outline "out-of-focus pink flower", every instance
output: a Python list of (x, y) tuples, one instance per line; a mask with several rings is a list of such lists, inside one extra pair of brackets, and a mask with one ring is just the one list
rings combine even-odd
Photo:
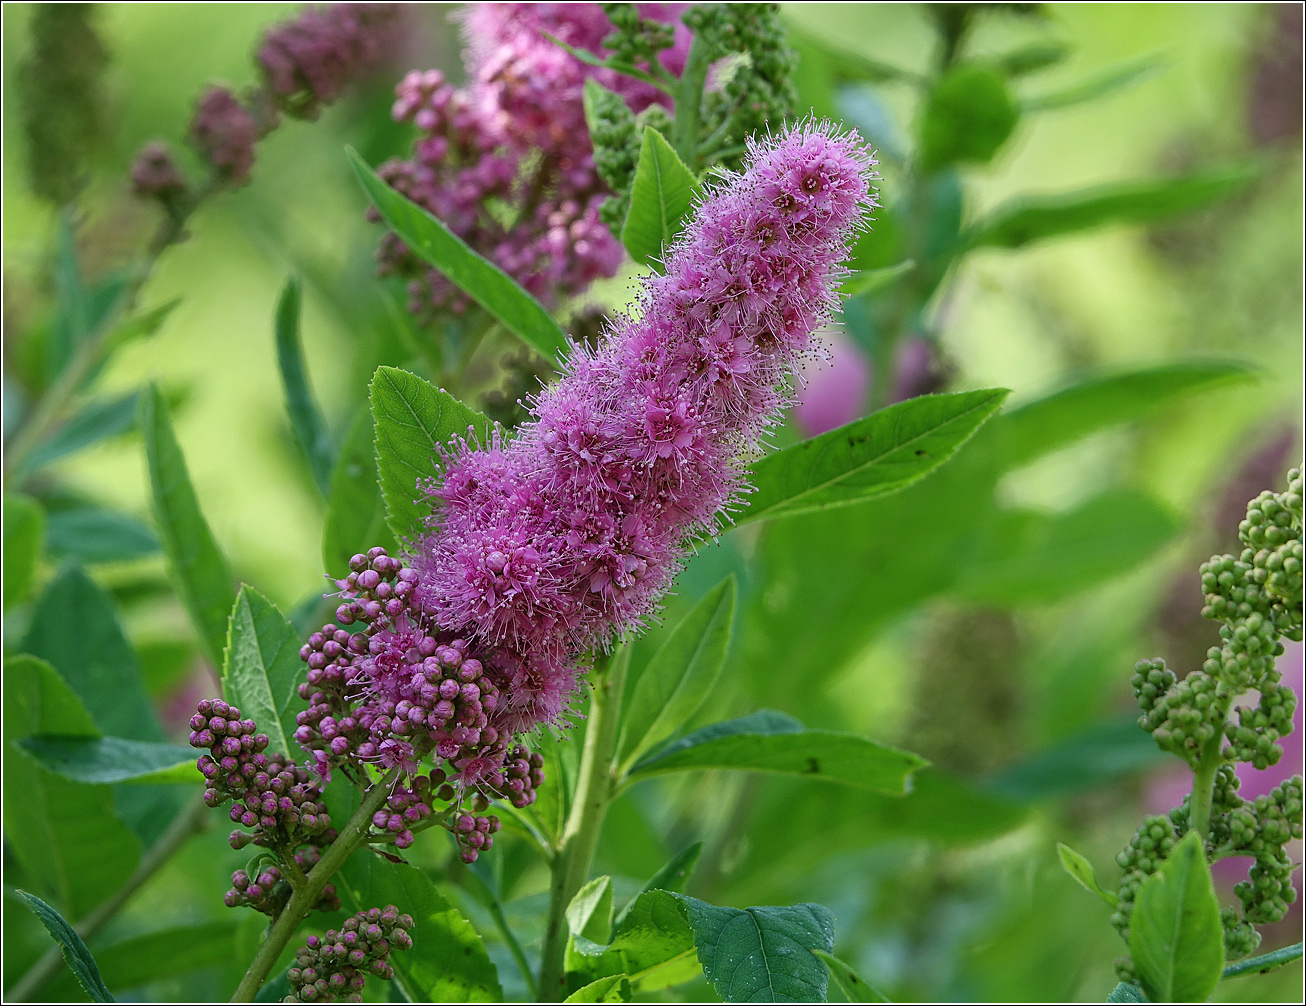
[(827, 332), (830, 349), (829, 357), (813, 359), (804, 366), (794, 419), (805, 436), (812, 437), (850, 422), (862, 415), (871, 381), (871, 365), (859, 347), (845, 334), (837, 330)]

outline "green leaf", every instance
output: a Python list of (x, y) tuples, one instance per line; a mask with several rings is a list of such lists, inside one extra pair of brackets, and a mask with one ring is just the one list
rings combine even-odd
[(1133, 983), (1119, 982), (1107, 996), (1107, 1003), (1144, 1003), (1148, 1001), (1143, 995), (1141, 989)]
[(863, 270), (845, 279), (842, 284), (842, 291), (848, 298), (876, 294), (891, 286), (914, 269), (916, 265), (914, 260), (908, 259), (891, 266)]
[(745, 508), (734, 516), (734, 524), (788, 516), (862, 502), (900, 490), (941, 466), (1001, 405), (1009, 392), (999, 389), (922, 396), (904, 401), (765, 457), (751, 467), (750, 474), (756, 490), (748, 496)]
[(1169, 755), (1157, 748), (1149, 733), (1139, 729), (1136, 716), (1128, 715), (1110, 722), (1099, 724), (1033, 754), (1009, 767), (985, 783), (985, 788), (1010, 799), (1027, 802), (1059, 798), (1093, 789), (1127, 776), (1139, 774), (1168, 759)]
[(365, 851), (354, 855), (335, 879), (345, 906), (352, 911), (393, 904), (414, 918), (415, 924), (410, 933), (414, 944), (411, 950), (392, 954), (391, 961), (412, 1002), (504, 1002), (495, 967), (473, 925), (445, 900), (428, 877), (412, 866), (388, 862)]
[(1118, 897), (1115, 893), (1104, 890), (1097, 880), (1093, 866), (1085, 857), (1062, 843), (1057, 843), (1057, 851), (1063, 869), (1086, 890), (1097, 895), (1106, 903), (1113, 908), (1118, 904)]
[(956, 163), (983, 164), (990, 161), (1010, 136), (1020, 118), (1020, 108), (1010, 90), (1006, 78), (997, 70), (984, 65), (972, 63), (956, 65), (935, 82), (927, 98), (921, 126), (919, 156), (923, 170), (932, 172)]
[(345, 575), (350, 557), (376, 546), (385, 547), (390, 554), (397, 553), (397, 543), (386, 521), (386, 510), (378, 479), (374, 445), (374, 428), (370, 409), (365, 406), (360, 409), (340, 447), (328, 492), (322, 544), (324, 568), (329, 575)]
[(69, 923), (56, 910), (36, 896), (19, 889), (18, 894), (29, 906), (61, 948), (66, 963), (88, 995), (96, 1002), (116, 1002), (102, 980), (95, 960), (81, 938)]
[(819, 949), (815, 949), (811, 952), (826, 965), (831, 977), (842, 992), (849, 1003), (886, 1003), (891, 1002), (885, 996), (858, 976), (850, 966), (831, 954)]
[(1096, 584), (1133, 570), (1174, 538), (1182, 528), (1171, 512), (1146, 494), (1129, 488), (1108, 491), (1064, 513), (1012, 509), (999, 511), (977, 537), (973, 550), (960, 569), (952, 592), (973, 602), (1002, 605), (1040, 604), (1077, 594)]
[(153, 554), (159, 550), (159, 543), (152, 530), (135, 517), (96, 507), (77, 507), (50, 512), (47, 521), (47, 547), (53, 559), (72, 558), (86, 564), (125, 561)]
[(118, 398), (94, 401), (85, 406), (37, 446), (28, 457), (17, 477), (21, 478), (42, 467), (94, 444), (129, 431), (135, 426), (139, 393), (131, 392)]
[(1002, 438), (1005, 466), (1016, 467), (1071, 444), (1093, 432), (1140, 419), (1193, 394), (1257, 381), (1261, 373), (1250, 364), (1231, 360), (1192, 360), (1123, 372), (1086, 376), (1072, 385), (1010, 410), (993, 424)]
[(631, 194), (631, 203), (621, 234), (622, 242), (634, 260), (662, 272), (666, 253), (683, 228), (698, 190), (697, 181), (665, 138), (656, 129), (645, 127)]
[(270, 752), (292, 753), (288, 741), (294, 734), (295, 716), (291, 709), (304, 665), (299, 657), (300, 642), (298, 633), (278, 608), (252, 587), (242, 584), (230, 617), (222, 680), (223, 694), (226, 701), (238, 707), (243, 716), (255, 720), (260, 732), (268, 734)]
[(3, 503), (3, 609), (6, 610), (26, 600), (30, 594), (34, 583), (37, 564), (41, 553), (44, 534), (44, 519), (42, 509), (33, 498), (16, 494), (6, 494)]
[(370, 397), (375, 433), (376, 458), (381, 490), (386, 506), (390, 528), (399, 540), (413, 539), (420, 534), (430, 505), (422, 502), (427, 493), (427, 485), (442, 476), (445, 452), (459, 439), (488, 444), (494, 425), (488, 418), (412, 373), (384, 365), (377, 370), (371, 382)]
[(284, 287), (277, 306), (275, 318), (275, 337), (279, 367), (293, 436), (321, 493), (327, 497), (334, 462), (332, 445), (325, 420), (309, 386), (300, 335), (301, 287), (297, 277), (291, 277)]
[(4, 736), (3, 785), (5, 840), (32, 883), (37, 884), (73, 918), (80, 918), (113, 894), (133, 871), (139, 859), (141, 844), (115, 812), (113, 792), (109, 788), (72, 783), (41, 768), (16, 746), (25, 737), (42, 732), (94, 738), (99, 733), (91, 717), (76, 694), (47, 662), (24, 654), (4, 660), (3, 687)]
[(639, 895), (655, 890), (674, 892), (682, 891), (701, 854), (703, 846), (703, 842), (695, 842), (670, 860), (645, 883), (636, 897), (632, 899), (617, 917), (616, 923), (619, 928), (638, 900)]
[(599, 947), (587, 941), (577, 941), (571, 960), (585, 963), (585, 972), (595, 977), (626, 975), (632, 986), (644, 994), (672, 987), (696, 977), (700, 970), (695, 954), (693, 931), (679, 895), (660, 890), (649, 890), (638, 896), (627, 909), (608, 947)]
[(1052, 110), (1090, 101), (1151, 78), (1166, 69), (1166, 62), (1159, 53), (1151, 53), (1125, 60), (1105, 68), (1073, 84), (1020, 100), (1021, 107), (1028, 112)]
[(613, 896), (611, 876), (602, 876), (587, 883), (575, 895), (566, 910), (565, 915), (571, 934), (601, 945), (607, 944), (611, 935), (613, 918)]
[(631, 777), (643, 777), (673, 771), (699, 770), (712, 768), (783, 773), (841, 783), (899, 796), (910, 791), (911, 773), (928, 763), (916, 754), (881, 745), (860, 736), (832, 731), (805, 729), (801, 723), (779, 712), (761, 711), (752, 715), (707, 726), (667, 745), (635, 764)]
[(1209, 206), (1243, 190), (1263, 172), (1258, 164), (1225, 167), (1171, 178), (1109, 184), (1062, 195), (1021, 197), (1001, 206), (966, 231), (961, 240), (965, 247), (991, 246), (1016, 249), (1036, 241), (1095, 228), (1109, 223), (1138, 224), (1154, 222)]
[(1004, 72), (1010, 76), (1022, 76), (1044, 70), (1064, 60), (1071, 52), (1071, 45), (1062, 41), (1037, 41), (1008, 52), (999, 57), (999, 64)]
[(47, 770), (70, 780), (87, 784), (144, 783), (199, 783), (204, 780), (197, 770), (195, 752), (190, 748), (164, 743), (129, 740), (121, 737), (75, 737), (41, 734), (23, 739), (19, 744), (37, 763)]
[(732, 632), (737, 594), (737, 582), (733, 573), (705, 595), (675, 628), (652, 658), (636, 682), (624, 716), (623, 766), (627, 767), (682, 728), (699, 708), (716, 683), (725, 660)]
[(628, 1002), (632, 998), (629, 980), (623, 973), (601, 978), (582, 987), (565, 998), (563, 1003), (601, 1003)]
[(346, 150), (361, 186), (374, 203), (387, 224), (415, 254), (439, 270), (508, 330), (556, 366), (568, 356), (570, 343), (559, 324), (541, 304), (499, 268), (475, 252), (442, 222), (382, 181), (352, 148)]
[(182, 298), (175, 298), (156, 307), (121, 322), (106, 338), (104, 352), (106, 356), (132, 341), (153, 336), (175, 309), (182, 302)]
[(185, 459), (176, 440), (166, 406), (156, 387), (151, 384), (140, 396), (139, 422), (145, 444), (155, 523), (168, 559), (177, 591), (192, 622), (203, 651), (214, 667), (219, 666), (226, 636), (227, 620), (234, 598), (231, 575), (201, 511), (187, 471)]
[(705, 974), (725, 1002), (825, 1002), (829, 974), (824, 964), (812, 954), (813, 950), (833, 951), (835, 919), (828, 909), (816, 904), (739, 909), (715, 906), (678, 894), (694, 932), (694, 943)]
[[(112, 600), (79, 566), (65, 566), (47, 586), (35, 608), (22, 649), (49, 662), (85, 704), (99, 730), (105, 734), (145, 741), (160, 741), (164, 738), (144, 686), (135, 654), (121, 627)], [(67, 731), (55, 729), (29, 732), (62, 733)]]
[(1268, 973), (1286, 964), (1302, 958), (1304, 946), (1302, 941), (1292, 945), (1280, 948), (1265, 954), (1243, 960), (1224, 968), (1221, 978), (1226, 979), (1254, 973), (1261, 974)]
[(1223, 931), (1220, 919), (1220, 909), (1202, 847), (1202, 837), (1192, 830), (1176, 844), (1158, 871), (1145, 881), (1137, 895), (1130, 925), (1129, 946), (1144, 994), (1153, 1002), (1204, 1002), (1219, 982), (1224, 963)]
[[(143, 933), (105, 945), (98, 944), (96, 949), (101, 965), (101, 977), (109, 989), (131, 989), (153, 982), (185, 975), (198, 970), (230, 964), (236, 951), (235, 940), (237, 924), (233, 917), (200, 924), (183, 926)], [(51, 1001), (69, 1000), (76, 987), (57, 978), (45, 990)]]

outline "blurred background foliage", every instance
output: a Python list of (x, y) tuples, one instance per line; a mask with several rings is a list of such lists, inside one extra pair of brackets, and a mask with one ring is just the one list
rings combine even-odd
[[(895, 1000), (1102, 1001), (1122, 949), (1103, 909), (1056, 866), (1055, 842), (1073, 844), (1107, 875), (1141, 814), (1169, 808), (1177, 772), (1136, 728), (1128, 680), (1134, 660), (1155, 654), (1192, 668), (1215, 633), (1199, 616), (1198, 562), (1231, 546), (1245, 500), (1278, 483), (1301, 453), (1301, 9), (1299, 5), (1037, 5), (1038, 11), (987, 10), (951, 55), (968, 67), (1002, 67), (990, 116), (933, 135), (918, 79), (945, 58), (951, 14), (903, 4), (799, 4), (784, 9), (800, 57), (800, 106), (857, 124), (881, 152), (885, 211), (858, 253), (863, 268), (917, 262), (883, 294), (849, 307), (846, 334), (871, 369), (865, 409), (891, 398), (894, 362), (909, 339), (927, 346), (931, 388), (1011, 387), (1013, 410), (1087, 374), (1194, 360), (1237, 359), (1256, 369), (1254, 379), (1214, 381), (1131, 422), (1057, 440), (1012, 461), (996, 425), (933, 477), (893, 498), (741, 530), (706, 549), (683, 575), (667, 621), (733, 569), (743, 588), (729, 672), (702, 720), (766, 707), (922, 752), (935, 763), (901, 802), (816, 784), (716, 774), (636, 787), (612, 808), (598, 865), (627, 894), (675, 852), (700, 839), (706, 848), (689, 892), (719, 904), (825, 903), (839, 918), (836, 952)], [(404, 151), (411, 137), (388, 118), (393, 84), (410, 67), (441, 67), (457, 80), (457, 39), (445, 5), (412, 7), (402, 44), (364, 86), (313, 123), (289, 122), (260, 145), (252, 184), (206, 205), (143, 288), (143, 308), (182, 298), (157, 332), (118, 351), (97, 385), (109, 397), (156, 380), (171, 404), (195, 489), (234, 573), (292, 612), (321, 591), (323, 504), (286, 421), (271, 329), (276, 294), (290, 271), (305, 277), (303, 335), (311, 380), (333, 430), (343, 437), (376, 363), (406, 361), (416, 334), (373, 273), (374, 228), (341, 150), (349, 142), (372, 164)], [(249, 83), (253, 39), (297, 5), (101, 4), (93, 15), (105, 61), (96, 127), (79, 134), (88, 164), (76, 252), (90, 278), (127, 263), (149, 237), (158, 211), (129, 195), (132, 155), (150, 138), (182, 139), (196, 92), (207, 82)], [(81, 560), (116, 603), (165, 731), (178, 736), (196, 697), (214, 690), (149, 529), (141, 442), (128, 422), (119, 433), (44, 468), (24, 486), (48, 511), (37, 595), (67, 555)], [(113, 987), (164, 1000), (224, 997), (252, 954), (261, 918), (240, 919), (219, 902), (229, 872), (243, 863), (216, 825), (185, 848), (92, 944), (100, 961), (129, 959), (141, 935), (180, 926), (172, 951), (149, 945), (168, 975), (142, 987), (146, 972), (105, 975)], [(45, 381), (40, 353), (50, 322), (58, 216), (32, 186), (21, 103), (33, 5), (4, 5), (4, 416), (6, 440)], [(930, 253), (931, 226), (969, 227), (1012, 198), (1244, 164), (1251, 182), (1206, 209), (1146, 226), (1111, 225), (1019, 248), (981, 247), (957, 261)], [(544, 899), (544, 875), (525, 847), (506, 840), (492, 862), (511, 922), (529, 939)], [(468, 872), (434, 842), (413, 850), (487, 935), (509, 992), (515, 974)], [(11, 985), (49, 941), (9, 895), (19, 871), (6, 845), (5, 986)], [(1231, 1001), (1295, 999), (1301, 963), (1267, 977), (1228, 981), (1217, 994)], [(35, 613), (6, 601), (5, 651), (16, 647)], [(588, 298), (611, 309), (628, 299), (633, 266)], [(1300, 938), (1301, 904), (1267, 936), (1265, 950)], [(491, 387), (498, 346), (485, 348), (472, 383)], [(990, 87), (992, 72), (957, 84), (965, 97)], [(45, 990), (52, 999), (79, 994), (65, 976)], [(637, 644), (636, 662), (657, 647), (658, 629)]]

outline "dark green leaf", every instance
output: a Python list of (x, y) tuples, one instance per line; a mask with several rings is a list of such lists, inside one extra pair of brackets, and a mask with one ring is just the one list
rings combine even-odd
[(1223, 934), (1218, 903), (1202, 847), (1202, 836), (1191, 830), (1176, 844), (1158, 871), (1144, 882), (1138, 893), (1130, 924), (1129, 946), (1144, 994), (1153, 1002), (1203, 1002), (1211, 993), (1220, 979), (1224, 963)]
[(638, 777), (668, 772), (715, 768), (792, 774), (900, 795), (909, 792), (911, 773), (927, 763), (920, 756), (879, 744), (856, 735), (831, 731), (805, 729), (799, 722), (778, 712), (762, 711), (752, 715), (707, 726), (661, 748), (635, 765), (631, 776)]
[(1141, 989), (1136, 985), (1131, 983), (1119, 982), (1107, 996), (1107, 1003), (1144, 1003), (1148, 1001), (1143, 995)]
[(22, 470), (23, 475), (101, 441), (124, 433), (133, 428), (136, 421), (139, 393), (132, 392), (117, 398), (92, 402), (80, 410), (31, 452)]
[[(701, 854), (703, 846), (703, 842), (695, 842), (673, 858), (654, 874), (641, 888), (640, 895), (653, 890), (676, 892), (682, 891)], [(638, 901), (638, 895), (627, 904), (617, 918), (616, 923), (619, 928), (627, 915)]]
[(129, 515), (95, 507), (78, 507), (50, 512), (47, 522), (47, 545), (52, 558), (72, 558), (86, 564), (131, 560), (158, 552), (159, 544), (152, 530), (139, 520)]
[[(202, 969), (230, 963), (236, 950), (234, 937), (237, 926), (235, 918), (226, 918), (217, 921), (152, 931), (96, 947), (104, 984), (111, 989), (132, 989), (149, 983), (180, 976)], [(46, 991), (52, 1001), (67, 1000), (76, 990), (70, 983), (54, 979)]]
[(995, 69), (979, 64), (958, 64), (935, 82), (927, 99), (921, 127), (919, 156), (922, 168), (929, 173), (956, 163), (986, 164), (1009, 138), (1020, 117), (1020, 110), (1004, 76)]
[(626, 975), (632, 986), (645, 993), (672, 987), (692, 979), (699, 973), (699, 965), (695, 957), (693, 932), (679, 895), (660, 890), (649, 890), (638, 896), (625, 912), (609, 946), (600, 947), (586, 941), (579, 943), (570, 957), (573, 962), (583, 962), (587, 973), (595, 977)]
[(352, 857), (335, 880), (346, 908), (354, 911), (393, 904), (413, 917), (415, 924), (410, 933), (414, 944), (411, 950), (392, 954), (391, 963), (413, 1002), (504, 1002), (495, 966), (489, 957), (481, 939), (467, 919), (445, 900), (428, 877), (412, 866), (387, 862), (365, 851)]
[(611, 935), (613, 918), (613, 896), (611, 876), (603, 876), (587, 882), (576, 894), (567, 908), (565, 914), (569, 929), (572, 935), (600, 945), (607, 944)]
[(997, 60), (1004, 72), (1011, 76), (1021, 76), (1041, 71), (1062, 61), (1070, 54), (1071, 48), (1068, 43), (1055, 41), (1050, 42), (1038, 41), (1005, 53)]
[(117, 737), (74, 737), (42, 734), (23, 739), (19, 745), (43, 768), (70, 780), (87, 784), (142, 783), (198, 783), (204, 781), (196, 768), (196, 755), (192, 749), (166, 743), (135, 741)]
[(1170, 756), (1156, 747), (1149, 734), (1138, 727), (1137, 717), (1130, 715), (1108, 723), (1101, 724), (1040, 751), (1006, 769), (988, 781), (986, 788), (1005, 797), (1020, 801), (1033, 801), (1058, 798), (1089, 790), (1150, 769)]
[(34, 499), (23, 495), (6, 494), (3, 503), (3, 608), (6, 610), (25, 601), (30, 594), (34, 583), (37, 563), (42, 550), (44, 519), (41, 507)]
[(181, 302), (181, 298), (175, 298), (156, 307), (121, 322), (106, 339), (105, 348), (106, 355), (130, 342), (154, 335), (173, 311)]
[[(865, 81), (875, 83), (902, 81), (919, 81), (919, 74), (866, 56), (853, 47), (846, 47), (811, 33), (791, 23), (787, 28), (791, 43), (804, 55), (803, 63), (818, 61), (831, 71), (837, 79), (848, 81)], [(813, 53), (809, 60), (806, 56), (805, 49)]]
[(1250, 384), (1259, 379), (1259, 372), (1249, 364), (1228, 360), (1193, 360), (1119, 373), (1090, 376), (1056, 392), (1010, 410), (993, 424), (1002, 439), (1005, 466), (1015, 467), (1073, 443), (1090, 433), (1142, 418), (1192, 394), (1240, 384)]
[(36, 896), (19, 889), (18, 894), (24, 899), (62, 949), (63, 956), (68, 966), (92, 1000), (96, 1002), (116, 1002), (102, 980), (95, 960), (81, 938), (73, 928), (56, 910)]
[(563, 1000), (564, 1003), (601, 1003), (628, 1002), (631, 998), (630, 983), (624, 973), (601, 978), (577, 990)]
[(627, 767), (682, 728), (699, 708), (715, 684), (725, 660), (731, 636), (737, 593), (737, 580), (732, 574), (702, 598), (668, 637), (638, 678), (624, 716), (623, 730), (625, 738), (621, 746), (623, 762)]
[(1017, 248), (1039, 240), (1090, 229), (1110, 223), (1137, 224), (1154, 222), (1202, 208), (1220, 201), (1246, 188), (1261, 172), (1259, 165), (1241, 165), (1170, 178), (1111, 184), (1057, 196), (1021, 197), (992, 211), (990, 215), (968, 229), (961, 240), (966, 247), (991, 246)]
[(286, 408), (294, 438), (323, 497), (329, 493), (331, 472), (334, 464), (333, 449), (325, 420), (310, 388), (303, 353), (300, 334), (301, 288), (298, 278), (292, 277), (284, 287), (276, 309), (275, 322), (275, 337), (279, 367), (286, 400)]
[(83, 916), (113, 894), (136, 867), (141, 844), (115, 812), (113, 793), (109, 788), (69, 782), (42, 769), (16, 746), (24, 737), (43, 732), (94, 738), (99, 731), (79, 698), (47, 662), (25, 655), (5, 659), (3, 681), (5, 756), (3, 760), (4, 819), (6, 844), (33, 883), (38, 883), (75, 919)]
[(843, 295), (851, 298), (878, 293), (887, 288), (912, 271), (917, 263), (909, 259), (892, 266), (863, 270), (845, 279), (842, 284)]
[(1110, 490), (1063, 514), (1026, 510), (1000, 510), (979, 535), (972, 553), (959, 570), (954, 593), (974, 602), (1003, 605), (1041, 604), (1079, 593), (1098, 583), (1133, 570), (1176, 536), (1181, 527), (1171, 512), (1147, 495), (1131, 489)]
[(168, 559), (178, 594), (193, 624), (202, 648), (213, 666), (219, 666), (226, 636), (228, 615), (234, 600), (231, 574), (205, 520), (189, 478), (185, 460), (176, 440), (165, 403), (153, 384), (141, 394), (139, 421), (145, 443), (156, 528)]
[(1117, 895), (1102, 888), (1097, 880), (1093, 866), (1085, 857), (1062, 843), (1057, 843), (1057, 850), (1059, 859), (1064, 870), (1086, 890), (1099, 896), (1105, 902), (1114, 908), (1118, 902)]
[(1221, 977), (1225, 979), (1253, 973), (1262, 974), (1267, 973), (1289, 963), (1302, 958), (1304, 945), (1302, 941), (1258, 956), (1241, 961), (1224, 968)]
[[(112, 600), (79, 566), (65, 566), (47, 587), (35, 609), (22, 649), (50, 662), (86, 706), (100, 731), (108, 735), (148, 741), (162, 741), (163, 735), (143, 685), (135, 654), (119, 623)], [(31, 732), (64, 733), (60, 729)]]
[(885, 996), (858, 976), (850, 966), (831, 954), (819, 949), (815, 949), (811, 952), (826, 965), (831, 977), (842, 992), (849, 1003), (884, 1003), (891, 1002)]
[(243, 716), (255, 720), (260, 732), (268, 734), (270, 752), (292, 753), (288, 742), (295, 730), (295, 716), (291, 709), (304, 665), (299, 657), (300, 639), (290, 621), (265, 597), (248, 585), (242, 585), (231, 612), (222, 678), (224, 699), (241, 710)]
[(739, 909), (715, 906), (678, 894), (694, 932), (694, 943), (705, 974), (726, 1002), (825, 1002), (829, 974), (824, 964), (810, 953), (815, 950), (833, 951), (835, 920), (829, 910), (817, 904)]
[(1071, 85), (1023, 99), (1020, 104), (1025, 111), (1041, 111), (1061, 108), (1093, 100), (1156, 76), (1166, 68), (1165, 60), (1156, 52), (1125, 60), (1101, 70)]
[(397, 368), (379, 367), (372, 380), (370, 394), (379, 478), (391, 529), (400, 541), (418, 536), (431, 507), (423, 501), (430, 483), (443, 473), (444, 455), (459, 439), (488, 444), (494, 424), (488, 418), (415, 375)]
[(767, 456), (751, 466), (750, 473), (757, 490), (748, 496), (745, 508), (734, 516), (734, 523), (788, 516), (862, 502), (903, 489), (943, 464), (1000, 406), (1009, 392), (999, 389), (922, 396), (892, 405), (869, 416)]
[(352, 148), (346, 149), (360, 183), (387, 223), (413, 252), (440, 271), (513, 334), (555, 365), (560, 365), (569, 352), (569, 341), (555, 319), (539, 302), (496, 266), (472, 250), (442, 222), (383, 182)]
[(698, 190), (696, 179), (665, 138), (653, 128), (644, 128), (641, 150), (631, 193), (631, 203), (621, 234), (621, 240), (635, 261), (652, 267), (661, 272), (666, 253), (683, 228)]
[(386, 521), (386, 510), (378, 479), (375, 456), (373, 423), (370, 409), (363, 407), (355, 418), (339, 450), (335, 467), (331, 475), (323, 533), (323, 564), (328, 575), (345, 576), (350, 558), (375, 546), (385, 547), (391, 555), (397, 553), (396, 541)]

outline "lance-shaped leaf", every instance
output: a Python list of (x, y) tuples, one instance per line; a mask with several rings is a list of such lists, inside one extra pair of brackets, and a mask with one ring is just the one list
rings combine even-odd
[(39, 898), (27, 892), (19, 890), (18, 894), (29, 906), (61, 948), (66, 963), (92, 1001), (104, 1003), (116, 1002), (103, 982), (96, 962), (83, 940), (59, 912)]
[(596, 944), (606, 944), (611, 934), (613, 917), (613, 896), (611, 876), (602, 876), (590, 881), (579, 890), (567, 907), (565, 915), (570, 932), (575, 937), (582, 938)]
[(137, 518), (98, 507), (78, 507), (50, 512), (47, 522), (47, 545), (52, 558), (72, 558), (89, 565), (99, 563), (131, 560), (156, 553), (159, 549), (159, 542), (151, 529)]
[(564, 1003), (606, 1003), (629, 1002), (631, 998), (630, 982), (625, 974), (619, 974), (601, 978), (578, 989), (563, 1000)]
[(178, 593), (192, 621), (203, 650), (214, 666), (220, 666), (226, 635), (228, 617), (234, 598), (230, 572), (202, 513), (170, 421), (166, 404), (153, 384), (140, 394), (139, 422), (145, 444), (155, 524), (168, 559)]
[(842, 292), (849, 298), (878, 293), (892, 285), (915, 269), (916, 264), (914, 260), (908, 259), (891, 266), (862, 270), (845, 279), (842, 284)]
[(260, 732), (268, 734), (270, 751), (291, 754), (289, 742), (295, 730), (295, 717), (292, 708), (303, 664), (299, 658), (300, 639), (292, 624), (271, 602), (250, 586), (242, 585), (230, 615), (222, 682), (224, 699), (240, 709), (243, 716), (254, 720)]
[(378, 480), (372, 416), (369, 408), (361, 407), (339, 449), (328, 492), (322, 544), (324, 568), (329, 575), (344, 575), (351, 557), (374, 546), (385, 547), (394, 555), (396, 541), (386, 521), (386, 509)]
[(741, 718), (709, 725), (663, 747), (636, 764), (630, 773), (633, 779), (669, 772), (712, 768), (781, 773), (846, 784), (894, 795), (909, 793), (911, 774), (928, 763), (918, 755), (879, 744), (860, 736), (833, 731), (807, 729), (791, 717), (772, 711), (761, 711)]
[(1024, 111), (1040, 111), (1061, 108), (1090, 101), (1156, 76), (1167, 67), (1160, 53), (1151, 53), (1128, 59), (1107, 67), (1070, 85), (1022, 99), (1020, 103)]
[(683, 727), (699, 708), (715, 684), (725, 660), (731, 636), (737, 595), (737, 583), (733, 574), (705, 595), (685, 617), (654, 655), (636, 682), (624, 716), (623, 762), (628, 766)]
[(352, 147), (346, 150), (361, 185), (387, 224), (415, 254), (436, 268), (512, 333), (556, 366), (568, 355), (570, 343), (558, 323), (539, 301), (521, 287), (498, 267), (474, 251), (441, 221), (382, 181)]
[(1097, 880), (1093, 866), (1085, 857), (1062, 843), (1057, 843), (1057, 851), (1062, 867), (1070, 876), (1086, 890), (1096, 895), (1113, 908), (1118, 904), (1118, 897), (1115, 893), (1104, 890)]
[(300, 336), (301, 288), (298, 278), (292, 277), (285, 285), (277, 306), (275, 318), (275, 337), (279, 367), (286, 400), (286, 408), (294, 438), (320, 491), (324, 496), (328, 493), (333, 462), (333, 450), (326, 424), (309, 385)]
[(390, 528), (399, 539), (410, 539), (420, 534), (430, 506), (423, 502), (427, 484), (442, 475), (445, 455), (460, 439), (488, 443), (494, 425), (488, 418), (412, 373), (391, 367), (379, 367), (371, 382), (370, 397), (375, 436), (376, 461), (381, 490), (386, 506)]
[(832, 978), (849, 1003), (886, 1003), (890, 1001), (881, 993), (862, 979), (849, 965), (826, 951), (815, 949), (811, 952), (825, 964)]
[(946, 461), (1000, 407), (1008, 393), (1004, 388), (915, 397), (770, 455), (751, 466), (750, 476), (756, 488), (742, 511), (733, 516), (736, 524), (853, 504), (897, 491), (920, 479)]
[(1303, 957), (1304, 943), (1300, 942), (1264, 954), (1243, 960), (1224, 968), (1221, 977), (1226, 979), (1248, 974), (1264, 974)]
[(1137, 895), (1130, 923), (1129, 946), (1143, 991), (1151, 1002), (1204, 1002), (1219, 982), (1224, 963), (1224, 947), (1219, 905), (1203, 851), (1201, 834), (1191, 830), (1175, 845), (1158, 871), (1145, 881)]
[(138, 405), (138, 392), (131, 392), (117, 398), (94, 401), (85, 406), (37, 446), (28, 457), (16, 477), (21, 477), (44, 466), (103, 440), (125, 433), (135, 425)]
[(621, 240), (635, 261), (653, 267), (661, 273), (666, 251), (681, 231), (699, 188), (693, 174), (662, 135), (655, 128), (644, 128), (640, 155), (631, 192), (631, 202), (621, 234)]
[(44, 535), (44, 516), (40, 505), (28, 496), (6, 494), (3, 503), (3, 606), (5, 610), (26, 600), (31, 593)]
[(118, 737), (91, 738), (40, 734), (23, 739), (19, 744), (42, 768), (71, 780), (89, 784), (141, 783), (198, 783), (204, 781), (197, 768), (195, 752), (187, 747), (158, 742), (139, 741)]
[(1140, 224), (1153, 222), (1205, 207), (1239, 192), (1263, 172), (1259, 165), (1241, 165), (1170, 178), (1110, 184), (1061, 195), (1021, 197), (997, 208), (962, 235), (961, 242), (966, 247), (990, 246), (1016, 248), (1044, 239), (1081, 231), (1111, 223)]

